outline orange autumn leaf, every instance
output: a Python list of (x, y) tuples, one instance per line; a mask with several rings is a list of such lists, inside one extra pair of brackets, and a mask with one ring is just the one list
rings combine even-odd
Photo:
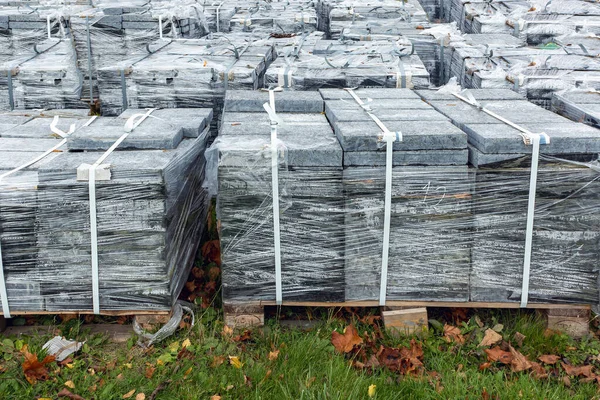
[(219, 266), (221, 265), (221, 260), (220, 241), (218, 240), (207, 241), (202, 247), (201, 252), (203, 258), (209, 262), (213, 262)]
[(556, 364), (560, 359), (562, 357), (555, 355), (542, 355), (538, 357), (538, 360), (545, 364), (552, 365)]
[(483, 349), (487, 354), (489, 361), (494, 362), (499, 362), (505, 364), (509, 364), (512, 362), (513, 356), (510, 352), (504, 351), (497, 346), (490, 349)]
[(567, 375), (576, 377), (579, 376), (583, 376), (587, 378), (591, 377), (594, 375), (592, 371), (593, 366), (591, 365), (578, 366), (574, 366), (561, 362), (561, 365)]
[(29, 383), (34, 384), (38, 380), (47, 380), (49, 377), (49, 372), (46, 365), (55, 361), (55, 357), (50, 355), (46, 356), (42, 361), (39, 361), (37, 355), (31, 353), (25, 349), (23, 353), (25, 357), (25, 360), (22, 365), (22, 368), (26, 378)]
[(511, 367), (512, 372), (519, 372), (527, 370), (531, 368), (532, 366), (531, 362), (522, 354), (509, 345), (509, 349), (512, 356)]
[(347, 353), (351, 351), (355, 345), (361, 344), (363, 341), (359, 335), (357, 331), (351, 324), (344, 329), (343, 335), (336, 331), (333, 331), (332, 334), (331, 342), (334, 347), (338, 352), (343, 353)]
[(495, 344), (502, 340), (502, 336), (493, 330), (488, 328), (485, 332), (484, 338), (482, 340), (479, 345), (481, 347), (487, 347)]
[(269, 352), (268, 359), (271, 361), (273, 361), (277, 359), (280, 351), (278, 350), (273, 351)]
[(451, 325), (445, 324), (443, 330), (444, 328), (444, 337), (445, 341), (449, 343), (453, 342), (459, 344), (463, 344), (465, 340), (459, 328)]

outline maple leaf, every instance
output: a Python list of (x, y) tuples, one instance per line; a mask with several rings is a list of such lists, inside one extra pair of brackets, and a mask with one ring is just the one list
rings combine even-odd
[(556, 364), (560, 359), (562, 357), (555, 355), (542, 355), (538, 357), (538, 360), (545, 364), (552, 365)]
[(531, 368), (532, 366), (531, 362), (522, 354), (509, 345), (509, 349), (511, 354), (512, 354), (513, 358), (511, 362), (511, 370), (514, 372), (519, 372), (527, 370)]
[(594, 375), (592, 371), (593, 366), (591, 365), (578, 366), (574, 366), (561, 362), (560, 364), (565, 371), (567, 375), (576, 377), (579, 376), (583, 376), (587, 378), (591, 377)]
[(465, 340), (462, 334), (461, 333), (459, 328), (451, 325), (445, 324), (444, 327), (444, 340), (449, 343), (454, 342), (458, 344), (463, 344)]
[(513, 357), (512, 353), (508, 351), (504, 351), (497, 346), (490, 349), (486, 349), (484, 350), (487, 354), (489, 361), (494, 362), (499, 362), (505, 364), (511, 364)]
[(57, 397), (62, 398), (60, 397), (65, 397), (71, 400), (85, 400), (83, 397), (78, 395), (71, 392), (66, 388), (63, 388), (57, 395)]
[(34, 384), (38, 380), (47, 380), (49, 377), (49, 372), (46, 365), (56, 360), (54, 356), (48, 355), (41, 361), (39, 361), (37, 355), (30, 353), (25, 347), (23, 353), (24, 354), (25, 360), (22, 365), (22, 368), (26, 378), (29, 383)]
[(481, 347), (487, 347), (495, 344), (502, 340), (502, 336), (498, 333), (492, 329), (488, 328), (485, 332), (484, 338), (482, 340), (479, 345)]
[(363, 343), (362, 338), (358, 334), (357, 330), (351, 324), (344, 329), (344, 335), (334, 330), (332, 333), (331, 343), (338, 352), (343, 353), (347, 353), (351, 351), (355, 345)]

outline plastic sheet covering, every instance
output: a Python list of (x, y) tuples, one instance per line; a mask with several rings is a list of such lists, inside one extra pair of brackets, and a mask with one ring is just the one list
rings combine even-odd
[(255, 40), (250, 36), (244, 34), (240, 36), (229, 35), (225, 36), (216, 35), (196, 40), (160, 40), (151, 44), (144, 56), (101, 68), (98, 72), (100, 94), (102, 99), (102, 110), (105, 115), (115, 115), (125, 108), (166, 107), (220, 107), (226, 89), (256, 89), (262, 86), (262, 79), (265, 69), (275, 56), (272, 45), (265, 40)]
[(551, 110), (574, 121), (578, 121), (592, 126), (596, 128), (600, 128), (600, 94), (597, 90), (581, 88), (582, 89), (573, 89), (566, 91), (553, 93)]
[(265, 76), (265, 87), (272, 87), (276, 86), (298, 90), (313, 90), (324, 87), (386, 87), (423, 88), (429, 86), (429, 74), (410, 43), (405, 38), (400, 38), (397, 43), (390, 41), (375, 41), (365, 42), (347, 41), (342, 43), (335, 41), (320, 41), (315, 44), (312, 54), (302, 51), (295, 56), (281, 57), (274, 61), (268, 69)]
[(0, 22), (0, 109), (4, 110), (42, 108), (71, 108), (84, 106), (79, 100), (82, 84), (80, 73), (77, 68), (77, 58), (72, 43), (72, 39), (65, 20), (59, 16), (47, 17), (34, 13), (22, 15), (0, 15), (0, 21), (4, 18), (4, 23)]
[[(178, 122), (177, 110), (162, 110), (138, 126), (123, 143), (104, 163), (109, 164), (110, 180), (96, 180), (100, 311), (119, 310), (170, 310), (188, 276), (204, 226), (207, 209), (207, 197), (201, 185), (204, 178), (204, 153), (208, 132), (199, 130), (209, 123), (206, 117), (196, 124), (194, 136), (192, 128)], [(94, 143), (105, 143), (98, 148), (85, 152), (66, 152), (66, 146), (26, 169), (3, 178), (0, 185), (0, 240), (9, 306), (12, 311), (92, 311), (92, 284), (89, 185), (86, 178), (78, 179), (82, 164), (93, 165), (106, 148), (122, 135), (125, 118), (98, 118), (86, 127), (81, 126), (67, 137), (67, 141), (86, 138), (89, 150), (95, 148)], [(3, 131), (0, 138), (0, 175), (33, 159), (60, 142), (47, 126), (43, 130), (36, 118)], [(175, 147), (169, 149), (157, 145), (160, 137), (171, 137)], [(57, 127), (65, 133), (70, 124), (59, 121)], [(0, 121), (20, 117), (2, 115)]]
[(250, 4), (246, 7), (240, 8), (234, 16), (230, 19), (232, 32), (261, 32), (279, 34), (287, 34), (307, 32), (311, 32), (317, 30), (317, 16), (315, 8), (312, 1), (299, 1), (278, 2), (258, 2), (254, 5)]

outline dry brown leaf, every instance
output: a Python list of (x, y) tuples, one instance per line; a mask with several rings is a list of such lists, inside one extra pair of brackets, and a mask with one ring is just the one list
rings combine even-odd
[(213, 262), (219, 266), (221, 265), (221, 261), (220, 240), (207, 241), (203, 246), (201, 250), (203, 258), (209, 262)]
[(65, 386), (71, 389), (74, 389), (75, 387), (75, 385), (72, 380), (69, 380), (64, 383)]
[(226, 337), (231, 337), (233, 334), (233, 329), (227, 325), (224, 325), (222, 332), (222, 335)]
[(568, 376), (564, 376), (562, 379), (563, 384), (568, 387), (572, 386), (571, 385), (571, 382), (569, 377)]
[(534, 378), (539, 379), (544, 379), (548, 377), (548, 372), (544, 369), (542, 365), (536, 362), (531, 362), (532, 368), (532, 374)]
[(341, 353), (347, 353), (351, 351), (355, 345), (361, 344), (363, 341), (361, 337), (358, 334), (357, 330), (351, 325), (345, 327), (344, 334), (337, 333), (339, 332), (333, 330), (331, 340), (332, 344), (337, 351)]
[(136, 390), (134, 389), (132, 389), (132, 390), (128, 392), (122, 396), (123, 399), (127, 399), (131, 397), (132, 397)]
[(486, 362), (482, 364), (479, 367), (479, 371), (482, 371), (487, 369), (491, 366), (491, 362)]
[(48, 355), (41, 361), (39, 361), (37, 355), (30, 353), (25, 349), (24, 351), (22, 350), (25, 357), (25, 360), (22, 365), (22, 368), (26, 378), (29, 383), (34, 384), (38, 380), (47, 380), (49, 376), (49, 372), (46, 365), (54, 361), (56, 357)]
[(562, 357), (555, 355), (542, 355), (538, 357), (538, 360), (545, 364), (552, 365), (556, 364), (560, 359)]
[(481, 395), (482, 400), (489, 400), (490, 398), (490, 397), (489, 393), (488, 393), (486, 388), (484, 388)]
[(268, 359), (271, 361), (273, 361), (277, 359), (280, 351), (278, 350), (273, 351), (269, 352)]
[(144, 393), (138, 393), (135, 398), (135, 400), (145, 400), (146, 397)]
[(71, 400), (85, 400), (83, 397), (78, 395), (71, 392), (66, 388), (63, 388), (57, 395), (57, 397), (62, 398), (60, 397), (65, 397)]
[(221, 400), (221, 396), (217, 395), (212, 395), (214, 396), (211, 396), (210, 400)]
[(481, 347), (487, 347), (495, 344), (502, 340), (502, 336), (500, 334), (493, 330), (488, 328), (485, 332), (484, 337), (479, 345)]
[(511, 364), (513, 357), (512, 353), (508, 351), (504, 351), (497, 346), (490, 349), (484, 349), (488, 356), (488, 360), (492, 362), (499, 362), (505, 364)]
[(527, 337), (519, 332), (516, 332), (513, 337), (519, 347), (522, 347), (523, 345), (523, 341)]
[(236, 342), (246, 342), (251, 340), (251, 332), (250, 330), (246, 330), (240, 335), (238, 335), (232, 338), (233, 341)]
[(215, 368), (223, 364), (225, 360), (225, 357), (223, 356), (215, 356), (214, 355), (213, 360), (211, 363), (211, 367), (214, 368)]
[(145, 377), (148, 379), (151, 379), (156, 369), (156, 368), (152, 366), (148, 366), (146, 369), (145, 373)]
[(461, 333), (459, 328), (451, 325), (445, 324), (444, 327), (444, 337), (445, 341), (449, 343), (453, 342), (459, 344), (463, 344), (465, 340), (462, 334)]
[(592, 373), (593, 366), (591, 365), (577, 366), (573, 366), (562, 362), (560, 363), (567, 375), (576, 377), (579, 376), (583, 376), (587, 378), (594, 376), (593, 371)]
[(509, 345), (509, 349), (511, 354), (512, 354), (513, 358), (511, 362), (511, 370), (514, 372), (519, 372), (527, 370), (531, 368), (532, 366), (531, 362), (522, 354)]

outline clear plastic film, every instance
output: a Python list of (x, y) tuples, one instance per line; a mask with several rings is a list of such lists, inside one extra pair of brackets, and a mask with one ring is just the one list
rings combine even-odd
[(574, 121), (579, 121), (597, 128), (600, 128), (600, 92), (592, 88), (581, 88), (579, 89), (572, 89), (565, 91), (553, 93), (551, 104), (551, 110)]
[(258, 2), (254, 5), (250, 4), (238, 10), (236, 14), (230, 20), (232, 32), (250, 32), (280, 35), (310, 32), (317, 30), (317, 13), (312, 1), (265, 2)]
[[(100, 312), (115, 310), (170, 310), (188, 276), (204, 229), (208, 206), (208, 198), (202, 186), (205, 171), (204, 152), (208, 135), (209, 113), (200, 121), (188, 118), (182, 123), (182, 110), (158, 110), (130, 133), (129, 137), (107, 158), (95, 184)], [(4, 274), (8, 295), (8, 305), (11, 311), (92, 312), (92, 278), (89, 184), (86, 171), (124, 131), (123, 127), (131, 114), (114, 119), (100, 117), (85, 126), (76, 121), (73, 132), (66, 136), (66, 144), (43, 159), (23, 170), (6, 176), (0, 183), (0, 227)], [(52, 134), (48, 124), (45, 128), (36, 118), (2, 132), (0, 137), (1, 175), (33, 159), (63, 140)], [(64, 132), (69, 130), (69, 125), (59, 119), (57, 127)], [(88, 148), (85, 152), (66, 152), (71, 147)], [(66, 114), (65, 119), (74, 119), (72, 115)]]

